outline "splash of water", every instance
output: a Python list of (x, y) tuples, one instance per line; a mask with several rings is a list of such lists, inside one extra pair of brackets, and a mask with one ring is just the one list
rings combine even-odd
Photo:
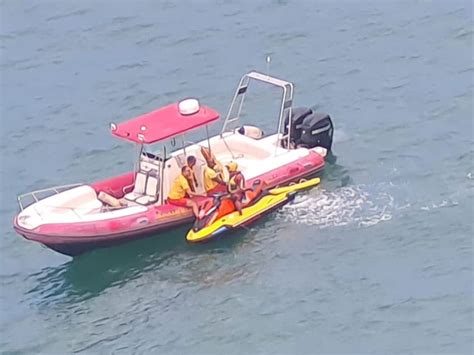
[(293, 203), (284, 207), (278, 217), (281, 218), (287, 222), (310, 225), (317, 225), (322, 228), (334, 226), (343, 226), (355, 224), (360, 227), (366, 227), (375, 225), (381, 222), (391, 220), (394, 207), (394, 199), (389, 193), (384, 191), (376, 192), (369, 192), (370, 190), (366, 185), (359, 185), (357, 186), (349, 186), (343, 187), (334, 191), (320, 190), (316, 190), (310, 194), (297, 197)]

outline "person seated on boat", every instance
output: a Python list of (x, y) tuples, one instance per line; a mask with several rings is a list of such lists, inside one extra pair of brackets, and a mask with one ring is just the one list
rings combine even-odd
[(191, 155), (187, 157), (187, 165), (191, 170), (192, 174), (192, 178), (188, 181), (190, 186), (190, 189), (194, 192), (198, 186), (198, 184), (194, 171), (194, 167), (196, 164), (196, 158), (193, 156)]
[(226, 191), (226, 184), (223, 178), (220, 170), (218, 166), (214, 160), (207, 161), (207, 165), (204, 170), (204, 175), (203, 182), (206, 193), (209, 196), (217, 193)]
[(192, 208), (194, 214), (197, 219), (198, 216), (198, 206), (196, 202), (191, 199), (191, 197), (202, 196), (206, 196), (194, 192), (190, 189), (189, 180), (192, 179), (192, 172), (188, 165), (182, 167), (181, 173), (174, 181), (168, 196), (167, 202), (171, 204), (177, 206)]
[(240, 215), (242, 215), (242, 201), (245, 196), (245, 178), (242, 173), (238, 169), (238, 164), (234, 162), (229, 162), (226, 166), (229, 172), (229, 181), (227, 185), (227, 189), (236, 208)]
[(210, 196), (222, 192), (226, 192), (226, 175), (224, 169), (222, 165), (211, 152), (209, 148), (201, 147), (201, 153), (204, 158), (206, 162), (207, 166), (204, 170), (203, 177), (203, 182), (205, 190), (208, 196)]

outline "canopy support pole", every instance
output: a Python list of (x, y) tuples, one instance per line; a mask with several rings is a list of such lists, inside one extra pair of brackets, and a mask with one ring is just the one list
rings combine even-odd
[(205, 126), (206, 130), (206, 133), (207, 137), (208, 147), (210, 154), (212, 154), (211, 149), (209, 134), (208, 125)]
[(182, 136), (182, 139), (183, 151), (185, 159), (187, 158), (186, 148), (185, 145), (186, 145), (185, 138), (185, 134), (183, 132)]
[(165, 161), (166, 163), (166, 147), (167, 146), (163, 145), (163, 160), (161, 166), (161, 170), (160, 189), (160, 202), (162, 206), (164, 202), (163, 196), (164, 186), (164, 171), (166, 166)]

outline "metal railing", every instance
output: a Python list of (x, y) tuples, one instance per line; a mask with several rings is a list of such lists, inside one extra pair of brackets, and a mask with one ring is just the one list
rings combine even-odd
[[(23, 211), (27, 207), (34, 203), (36, 203), (46, 198), (60, 193), (79, 186), (84, 185), (81, 183), (74, 183), (76, 184), (71, 184), (53, 187), (34, 191), (23, 194), (17, 196), (17, 201), (21, 211)], [(28, 198), (33, 199), (27, 204), (23, 201)], [(38, 196), (42, 194), (44, 196)]]
[[(227, 112), (223, 127), (220, 135), (229, 151), (233, 156), (233, 153), (227, 144), (223, 135), (228, 131), (228, 125), (236, 121), (240, 123), (240, 117), (242, 110), (243, 103), (245, 99), (245, 95), (251, 80), (253, 80), (276, 86), (282, 89), (282, 95), (280, 107), (277, 133), (278, 141), (287, 140), (287, 149), (289, 150), (291, 138), (292, 124), (291, 118), (294, 89), (294, 85), (290, 82), (285, 81), (271, 76), (256, 72), (249, 72), (242, 77), (239, 83)], [(282, 133), (285, 129), (284, 124), (284, 117), (289, 116), (288, 125), (288, 135), (284, 137)], [(275, 148), (275, 155), (277, 151), (278, 143)], [(235, 107), (237, 104), (237, 111)]]

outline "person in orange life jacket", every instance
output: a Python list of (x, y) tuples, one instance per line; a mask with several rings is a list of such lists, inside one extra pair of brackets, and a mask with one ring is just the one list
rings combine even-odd
[(191, 191), (195, 192), (195, 191), (198, 186), (197, 180), (193, 169), (196, 164), (196, 158), (193, 156), (191, 155), (187, 157), (187, 166), (191, 169), (192, 175), (191, 179), (188, 180)]
[(183, 166), (181, 170), (181, 174), (175, 179), (172, 186), (167, 199), (168, 203), (178, 206), (192, 208), (194, 214), (197, 219), (198, 217), (198, 206), (196, 202), (191, 199), (191, 197), (201, 196), (205, 196), (192, 191), (189, 184), (189, 180), (192, 179), (192, 172), (189, 166)]
[(242, 201), (245, 196), (245, 178), (242, 173), (238, 170), (238, 166), (236, 162), (231, 162), (226, 165), (229, 172), (229, 181), (227, 185), (228, 192), (230, 194), (236, 208), (240, 215), (242, 215)]

